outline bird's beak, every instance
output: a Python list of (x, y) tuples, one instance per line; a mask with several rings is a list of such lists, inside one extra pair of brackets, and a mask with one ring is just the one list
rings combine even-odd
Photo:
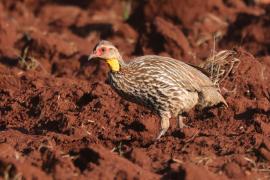
[(98, 57), (97, 52), (95, 50), (89, 55), (88, 60), (88, 61), (94, 59)]
[(88, 61), (97, 57), (95, 54), (90, 54), (88, 58)]
[(93, 59), (100, 58), (101, 53), (98, 51), (94, 50), (92, 53), (92, 54), (89, 55), (88, 60), (88, 61)]

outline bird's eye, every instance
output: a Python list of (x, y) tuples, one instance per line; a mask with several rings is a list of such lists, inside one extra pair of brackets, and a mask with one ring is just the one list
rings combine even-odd
[(105, 52), (105, 48), (104, 47), (100, 49), (102, 50), (100, 51)]

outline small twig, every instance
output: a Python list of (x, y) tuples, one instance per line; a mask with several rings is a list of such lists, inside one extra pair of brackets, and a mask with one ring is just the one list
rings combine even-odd
[(123, 156), (124, 152), (122, 149), (122, 142), (121, 142), (117, 145), (119, 146), (114, 147), (111, 151), (112, 152), (116, 152), (121, 156)]
[(179, 164), (183, 164), (184, 162), (176, 158), (172, 158), (172, 161), (178, 163)]
[(254, 166), (252, 167), (256, 167), (257, 166), (255, 162), (255, 161), (247, 157), (244, 157), (245, 160), (249, 162)]
[(185, 141), (185, 145), (181, 148), (181, 151), (184, 151), (190, 142), (192, 142), (196, 137), (199, 133), (199, 131), (198, 131), (192, 135), (192, 137)]
[(91, 123), (95, 123), (95, 121), (93, 120), (87, 120), (87, 122)]
[(263, 169), (257, 169), (257, 171), (262, 172), (270, 172), (270, 168), (267, 168)]
[(202, 164), (202, 162), (205, 166), (206, 165), (213, 159), (210, 157), (198, 157), (197, 160), (196, 164), (197, 163), (198, 164)]

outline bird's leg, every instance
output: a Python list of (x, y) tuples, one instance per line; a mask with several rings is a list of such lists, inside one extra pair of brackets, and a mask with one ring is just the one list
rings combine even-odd
[(188, 127), (184, 122), (183, 120), (186, 119), (181, 115), (179, 115), (178, 118), (178, 127), (181, 129), (185, 128), (183, 127)]
[(168, 129), (170, 125), (170, 122), (169, 121), (171, 117), (170, 113), (163, 113), (161, 116), (161, 130), (159, 134), (156, 139), (158, 140), (159, 139), (165, 134)]

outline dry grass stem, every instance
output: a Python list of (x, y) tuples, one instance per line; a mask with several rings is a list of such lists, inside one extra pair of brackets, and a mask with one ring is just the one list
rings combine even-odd
[(212, 54), (206, 61), (206, 62), (201, 65), (201, 67), (207, 71), (210, 75), (210, 79), (212, 80), (215, 85), (219, 87), (219, 84), (226, 79), (231, 72), (239, 66), (240, 60), (236, 57), (237, 53), (235, 51), (229, 50), (224, 50), (217, 52), (214, 50)]

